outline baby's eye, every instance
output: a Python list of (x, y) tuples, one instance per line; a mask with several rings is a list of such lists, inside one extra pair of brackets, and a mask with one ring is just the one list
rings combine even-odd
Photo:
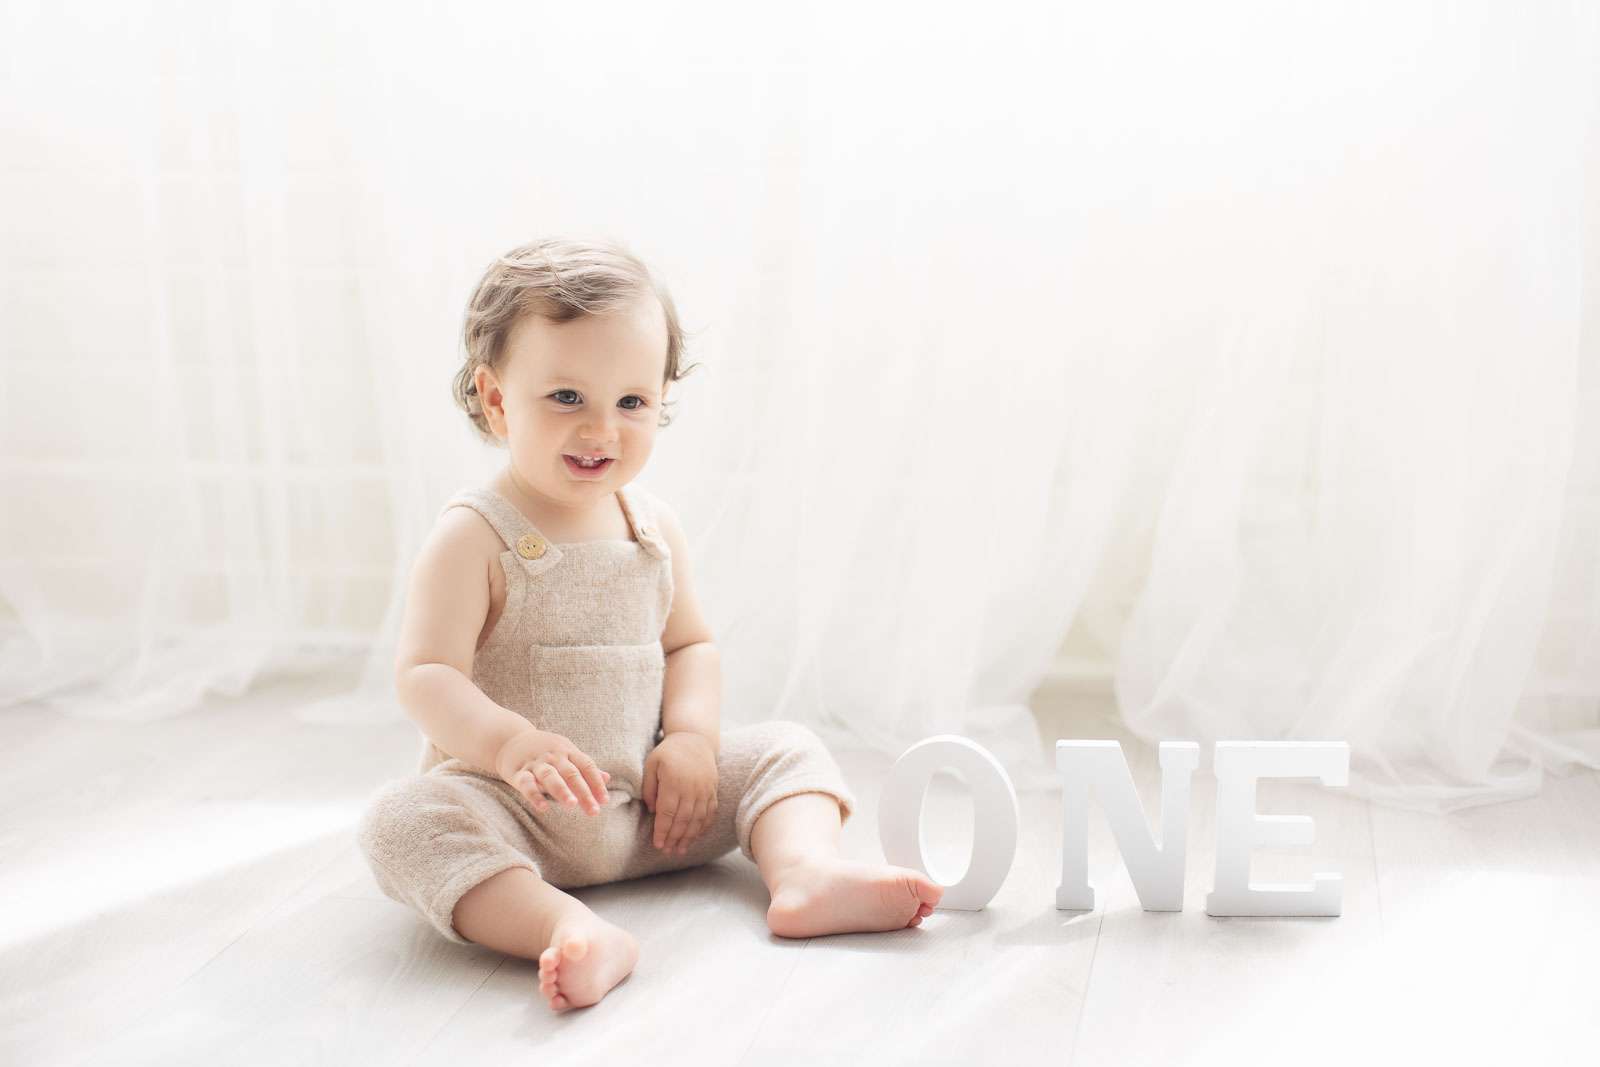
[[(578, 403), (578, 395), (575, 391), (568, 389), (563, 389), (550, 394), (551, 398), (555, 399), (558, 404), (567, 405)], [(573, 399), (562, 399), (568, 397)]]
[[(647, 405), (647, 401), (636, 395), (630, 395), (623, 398), (618, 404), (622, 406), (627, 410), (637, 410)], [(637, 403), (630, 404), (629, 401), (636, 401)]]

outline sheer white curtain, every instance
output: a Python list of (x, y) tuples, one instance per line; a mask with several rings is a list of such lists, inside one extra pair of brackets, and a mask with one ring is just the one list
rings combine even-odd
[(45, 702), (76, 714), (135, 720), (179, 713), (273, 673), (366, 663), (361, 689), (306, 715), (400, 717), (386, 680), (408, 560), (448, 494), (496, 466), (448, 399), (463, 301), (488, 258), (539, 233), (589, 233), (625, 240), (672, 286), (700, 362), (641, 482), (679, 510), (724, 659), (726, 724), (783, 716), (891, 752), (934, 732), (962, 732), (992, 746), (1026, 787), (1048, 783), (1025, 702), (1071, 631), (1097, 634), (1123, 717), (1148, 738), (1337, 738), (1354, 746), (1352, 792), (1437, 809), (1528, 793), (1546, 768), (1600, 764), (1600, 219), (1595, 16), (1569, 4), (991, 6), (954, 18), (924, 6), (816, 8), (774, 19), (741, 6), (608, 10), (585, 5), (321, 6), (199, 3), (64, 8), (9, 3), (5, 145), (4, 522), (0, 529), (0, 705)]

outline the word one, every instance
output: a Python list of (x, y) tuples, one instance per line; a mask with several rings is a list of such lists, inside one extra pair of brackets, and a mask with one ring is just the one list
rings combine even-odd
[[(1162, 786), (1160, 843), (1151, 835), (1120, 743), (1113, 740), (1057, 740), (1055, 765), (1063, 783), (1062, 866), (1055, 907), (1065, 910), (1094, 910), (1097, 892), (1087, 881), (1089, 790), (1096, 792), (1144, 910), (1182, 911), (1191, 777), (1199, 762), (1199, 744), (1164, 740), (1159, 746)], [(1256, 783), (1261, 778), (1318, 778), (1325, 787), (1348, 785), (1349, 746), (1346, 742), (1217, 741), (1215, 748), (1217, 841), (1214, 885), (1205, 902), (1211, 916), (1339, 916), (1343, 878), (1337, 873), (1316, 873), (1311, 884), (1250, 885), (1250, 851), (1257, 847), (1311, 845), (1316, 838), (1311, 817), (1261, 814), (1255, 811)], [(943, 892), (940, 908), (981, 910), (1000, 888), (1014, 861), (1019, 823), (1017, 796), (1007, 773), (988, 751), (964, 736), (939, 735), (914, 744), (896, 761), (883, 791), (879, 815), (880, 838), (887, 862), (929, 873), (921, 838), (922, 803), (929, 782), (941, 770), (956, 770), (969, 787), (974, 808), (974, 841), (966, 874)]]

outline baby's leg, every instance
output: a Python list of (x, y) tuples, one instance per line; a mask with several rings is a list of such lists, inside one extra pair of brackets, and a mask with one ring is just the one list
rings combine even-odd
[(535, 849), (533, 818), (510, 786), (475, 775), (441, 773), (417, 776), (388, 784), (373, 797), (358, 826), (358, 841), (380, 887), (390, 897), (415, 909), (445, 938), (458, 943), (478, 943), (508, 954), (541, 960), (541, 991), (554, 1009), (595, 1003), (630, 971), (636, 962), (638, 947), (632, 936), (595, 916), (585, 905), (544, 881), (532, 857)]
[(585, 904), (547, 883), (533, 872), (521, 867), (507, 869), (476, 885), (460, 898), (453, 911), (453, 926), (466, 939), (511, 955), (540, 960), (540, 992), (554, 1010), (593, 1005), (633, 970), (638, 958), (638, 943), (630, 933), (596, 916)]
[(770, 930), (784, 937), (808, 937), (841, 932), (893, 930), (917, 925), (935, 909), (944, 889), (914, 869), (848, 860), (839, 856), (839, 834), (854, 802), (834, 759), (811, 730), (794, 722), (774, 721), (725, 732), (719, 766), (723, 773), (742, 777), (746, 783), (735, 821), (742, 850), (757, 863), (772, 898), (767, 917)]
[(916, 870), (884, 864), (848, 860), (839, 856), (840, 811), (837, 801), (826, 793), (801, 793), (775, 802), (758, 817), (751, 834), (752, 850), (772, 899), (767, 916), (769, 928), (780, 936), (799, 938), (858, 931), (886, 931), (917, 925), (935, 909), (944, 889)]

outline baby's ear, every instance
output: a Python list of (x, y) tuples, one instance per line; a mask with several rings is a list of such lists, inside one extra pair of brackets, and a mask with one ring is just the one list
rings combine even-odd
[(480, 409), (493, 434), (502, 438), (506, 437), (504, 418), (502, 389), (494, 372), (487, 364), (481, 364), (474, 370), (474, 383)]

